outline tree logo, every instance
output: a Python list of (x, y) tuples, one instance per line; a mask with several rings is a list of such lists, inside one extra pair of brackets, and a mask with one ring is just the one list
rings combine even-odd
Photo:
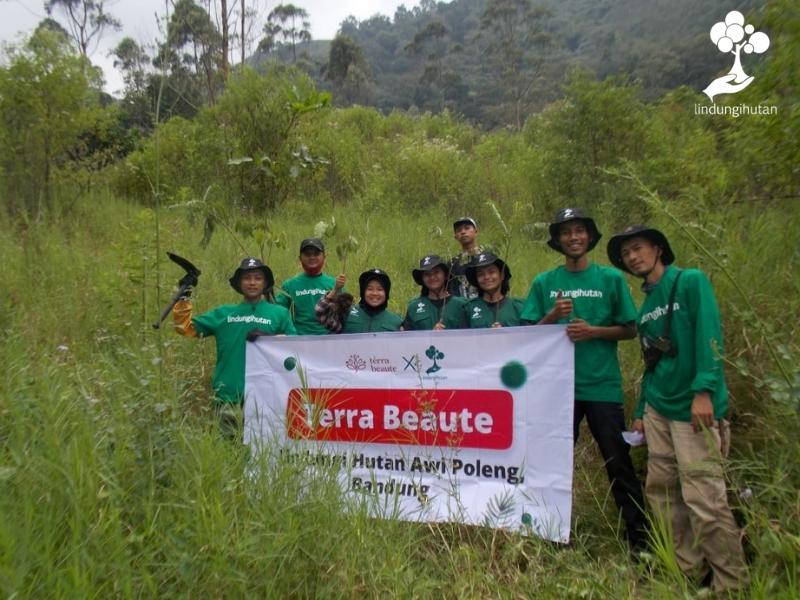
[(713, 25), (710, 31), (711, 40), (721, 52), (733, 54), (735, 58), (733, 66), (727, 74), (717, 78), (708, 85), (703, 91), (713, 103), (715, 96), (725, 94), (734, 94), (748, 87), (755, 78), (744, 72), (741, 62), (741, 52), (748, 54), (756, 53), (763, 54), (770, 46), (770, 38), (764, 32), (756, 32), (754, 26), (750, 24), (745, 24), (744, 16), (739, 11), (730, 11), (723, 20)]
[(434, 346), (432, 344), (425, 352), (426, 356), (433, 361), (433, 365), (426, 370), (426, 374), (431, 374), (437, 372), (442, 368), (437, 364), (437, 360), (445, 359), (445, 355)]

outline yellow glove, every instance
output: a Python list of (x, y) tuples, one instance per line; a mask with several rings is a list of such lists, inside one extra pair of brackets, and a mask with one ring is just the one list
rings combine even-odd
[(191, 300), (180, 300), (174, 305), (172, 313), (175, 325), (175, 331), (180, 335), (188, 337), (198, 337), (197, 332), (192, 322), (192, 310), (193, 308)]

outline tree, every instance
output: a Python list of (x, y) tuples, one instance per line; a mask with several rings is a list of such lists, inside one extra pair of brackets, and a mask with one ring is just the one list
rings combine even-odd
[(166, 66), (170, 73), (169, 84), (177, 94), (197, 107), (204, 102), (200, 89), (205, 88), (206, 102), (213, 104), (222, 86), (220, 67), (222, 37), (211, 21), (209, 14), (192, 0), (177, 0), (168, 25), (166, 42), (159, 47), (159, 53), (155, 60), (156, 66)]
[(264, 37), (260, 41), (256, 50), (261, 53), (268, 54), (275, 49), (277, 42), (277, 36), (281, 33), (281, 28), (279, 24), (272, 22), (267, 22), (263, 28)]
[(52, 15), (55, 10), (63, 12), (67, 18), (67, 27), (79, 53), (83, 56), (87, 56), (89, 44), (94, 40), (98, 41), (105, 29), (119, 30), (122, 26), (117, 19), (105, 12), (105, 0), (46, 0), (44, 6), (48, 15)]
[[(405, 50), (415, 56), (424, 56), (426, 62), (422, 74), (419, 79), (419, 84), (430, 93), (438, 96), (437, 105), (438, 110), (444, 110), (446, 95), (445, 81), (452, 82), (453, 78), (460, 81), (456, 74), (446, 72), (444, 60), (450, 52), (459, 51), (458, 47), (450, 48), (448, 44), (448, 30), (441, 21), (433, 21), (417, 32), (411, 42), (405, 46)], [(420, 96), (418, 104), (424, 103), (424, 98)]]
[(145, 89), (146, 79), (146, 73), (145, 68), (149, 61), (149, 58), (145, 50), (136, 41), (129, 37), (125, 37), (120, 42), (110, 53), (114, 58), (113, 64), (115, 68), (119, 69), (123, 76), (123, 80), (126, 86), (126, 92), (133, 93), (140, 93)]
[(53, 206), (53, 180), (58, 169), (66, 164), (86, 133), (94, 129), (102, 112), (98, 105), (99, 74), (88, 65), (85, 57), (73, 53), (64, 37), (45, 28), (39, 28), (22, 48), (8, 50), (7, 67), (0, 68), (0, 154), (2, 197), (6, 199), (9, 212), (37, 215)]
[(543, 22), (550, 14), (547, 9), (532, 6), (529, 0), (490, 0), (481, 17), (479, 38), (484, 40), (490, 77), (495, 80), (495, 86), (505, 97), (511, 109), (511, 123), (517, 130), (521, 129), (524, 122), (524, 116), (531, 103), (533, 89), (543, 63), (543, 52), (550, 45), (551, 39), (542, 26)]
[(124, 96), (122, 103), (122, 110), (126, 127), (149, 131), (152, 127), (151, 104), (148, 92), (148, 77), (147, 68), (150, 58), (144, 48), (130, 37), (125, 37), (109, 54), (114, 57), (114, 65), (122, 74), (125, 85)]
[(296, 47), (297, 43), (310, 42), (311, 38), (309, 16), (306, 10), (291, 4), (280, 4), (269, 13), (264, 30), (268, 37), (272, 36), (273, 41), (276, 35), (280, 35), (285, 43), (291, 44), (293, 61), (297, 61)]
[(247, 53), (252, 41), (252, 31), (258, 15), (257, 8), (252, 6), (248, 7), (246, 0), (239, 0), (239, 12), (240, 26), (239, 30), (240, 52), (240, 59), (242, 66), (245, 62)]
[(332, 82), (335, 91), (342, 96), (346, 103), (351, 103), (358, 100), (370, 76), (370, 68), (364, 57), (362, 49), (351, 37), (339, 33), (331, 43), (328, 62), (322, 69), (322, 73), (326, 80)]

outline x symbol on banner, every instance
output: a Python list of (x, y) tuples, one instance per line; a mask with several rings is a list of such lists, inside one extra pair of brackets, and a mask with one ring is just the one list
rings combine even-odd
[(417, 371), (418, 370), (416, 365), (417, 359), (417, 355), (413, 355), (409, 358), (403, 357), (403, 361), (404, 360), (406, 364), (403, 370), (408, 370), (406, 369), (410, 368), (415, 371)]

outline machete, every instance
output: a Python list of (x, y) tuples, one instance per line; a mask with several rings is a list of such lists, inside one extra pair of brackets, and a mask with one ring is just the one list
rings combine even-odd
[[(158, 329), (163, 322), (172, 310), (176, 303), (193, 284), (188, 283), (184, 283), (179, 288), (166, 308), (162, 312), (158, 321), (152, 324), (153, 328)], [(167, 252), (168, 257), (174, 262), (185, 270), (187, 276), (192, 274), (196, 280), (202, 272), (186, 259), (170, 252)]]

